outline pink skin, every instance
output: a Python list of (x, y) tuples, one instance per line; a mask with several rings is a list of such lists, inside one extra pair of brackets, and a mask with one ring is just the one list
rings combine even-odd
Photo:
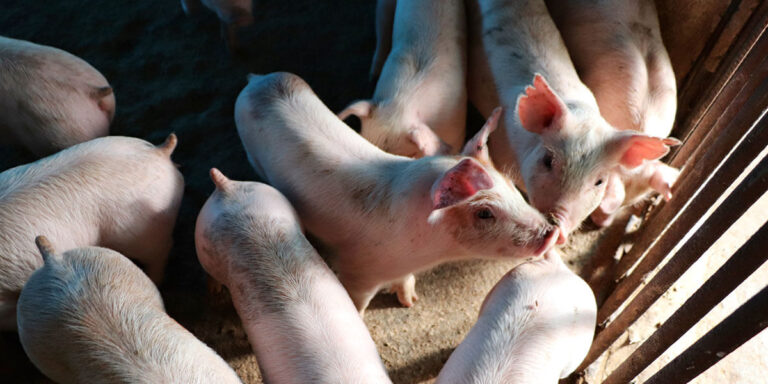
[(461, 156), (427, 157), (415, 160), (385, 153), (358, 135), (335, 116), (317, 97), (302, 79), (286, 72), (261, 76), (251, 75), (249, 84), (239, 95), (235, 109), (236, 124), (250, 161), (261, 178), (282, 192), (297, 210), (304, 226), (315, 238), (359, 310), (363, 310), (376, 292), (387, 284), (446, 261), (469, 258), (511, 258), (524, 259), (538, 256), (557, 239), (558, 231), (538, 212), (526, 204), (517, 190), (490, 164), (484, 140), (496, 126), (501, 110), (493, 114), (486, 125), (465, 148)]
[(344, 288), (330, 269), (303, 235), (297, 215), (286, 198), (265, 183), (231, 181), (215, 168), (210, 174), (217, 188), (200, 212), (194, 232), (198, 258), (206, 271), (215, 279), (228, 287), (234, 304), (258, 361), (261, 373), (266, 382), (281, 383), (390, 383), (371, 336)]
[(557, 383), (560, 378), (565, 378), (578, 367), (590, 348), (595, 328), (597, 307), (592, 291), (583, 280), (567, 268), (555, 250), (551, 250), (542, 258), (519, 265), (504, 276), (494, 287), (484, 300), (476, 323), (443, 367), (435, 383), (507, 383), (526, 384)]
[(183, 10), (187, 15), (196, 12), (202, 5), (216, 13), (222, 24), (222, 37), (226, 38), (230, 51), (235, 51), (241, 47), (237, 38), (237, 29), (249, 26), (253, 24), (254, 20), (252, 8), (252, 0), (181, 0), (181, 5)]
[(564, 236), (576, 228), (598, 205), (604, 196), (607, 178), (618, 165), (633, 170), (645, 161), (658, 159), (667, 153), (669, 141), (635, 132), (618, 132), (602, 118), (593, 95), (579, 79), (558, 32), (543, 1), (467, 0), (470, 36), (470, 71), (468, 84), (470, 99), (485, 116), (499, 103), (508, 111), (517, 113), (505, 113), (504, 128), (497, 130), (488, 141), (494, 162), (514, 180), (518, 186), (525, 189), (532, 205), (546, 214), (559, 225)]
[[(614, 1), (610, 3), (579, 0), (550, 1), (552, 16), (559, 29), (580, 77), (594, 94), (601, 113), (608, 123), (619, 130), (631, 130), (659, 137), (668, 136), (672, 130), (676, 107), (676, 82), (670, 60), (662, 41), (654, 2), (649, 0), (634, 1), (626, 0)], [(658, 192), (667, 200), (671, 198), (671, 190), (679, 171), (659, 161), (650, 161), (632, 171), (618, 167), (614, 170), (621, 182), (608, 189), (603, 200), (592, 216), (593, 221), (601, 225), (608, 225), (619, 208), (639, 202), (652, 191)]]
[(448, 0), (396, 1), (380, 0), (377, 6), (377, 50), (374, 56), (374, 69), (381, 63), (382, 67), (372, 99), (354, 102), (338, 114), (342, 120), (354, 114), (361, 120), (361, 135), (386, 152), (415, 158), (444, 154), (459, 153), (465, 138), (466, 110), (466, 25), (463, 0)]
[(30, 276), (19, 298), (18, 318), (19, 338), (28, 357), (42, 373), (59, 383), (240, 383), (239, 378), (229, 365), (211, 349), (166, 314), (160, 292), (141, 270), (124, 256), (110, 249), (94, 247), (75, 248), (58, 255), (44, 235), (35, 239), (45, 264)]
[(109, 134), (109, 127), (115, 112), (115, 97), (112, 89), (102, 74), (83, 60), (62, 50), (25, 41), (0, 37), (0, 92), (0, 142), (21, 145), (38, 156), (45, 156), (76, 144)]
[(172, 133), (164, 143), (156, 147), (145, 141), (134, 138), (111, 136), (79, 144), (33, 163), (13, 168), (0, 174), (0, 238), (5, 239), (0, 244), (0, 329), (15, 329), (15, 309), (18, 293), (31, 274), (42, 265), (42, 260), (36, 251), (33, 241), (35, 234), (44, 233), (62, 250), (86, 246), (103, 246), (120, 252), (142, 264), (150, 278), (157, 282), (162, 280), (167, 257), (172, 245), (172, 234), (183, 191), (183, 178), (170, 158), (178, 140)]

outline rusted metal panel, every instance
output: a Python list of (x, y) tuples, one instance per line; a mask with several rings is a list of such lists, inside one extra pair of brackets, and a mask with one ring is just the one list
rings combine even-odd
[(760, 332), (768, 326), (768, 285), (759, 292), (685, 351), (661, 369), (645, 383), (649, 384), (686, 383), (693, 379)]
[[(615, 319), (608, 324), (606, 328), (599, 331), (581, 368), (588, 366), (598, 357), (668, 289), (689, 266), (720, 237), (725, 230), (768, 189), (768, 157), (765, 157), (690, 238), (668, 264), (664, 266)], [(694, 199), (684, 212), (682, 217), (691, 219), (677, 221), (665, 235), (670, 234), (651, 249), (650, 256), (659, 260), (664, 257), (695, 222), (709, 205), (701, 206), (702, 202), (722, 194), (721, 188), (707, 188), (713, 185), (720, 186), (723, 180), (729, 180), (742, 172), (745, 167), (765, 148), (768, 141), (768, 115), (764, 115), (760, 122), (753, 128), (734, 154), (730, 156), (701, 192)], [(607, 319), (610, 314), (602, 311), (608, 305), (619, 307), (641, 282), (644, 275), (652, 269), (644, 259), (635, 272), (628, 277), (606, 301), (598, 313), (598, 321)], [(724, 190), (729, 183), (725, 183)]]
[(711, 52), (721, 37), (720, 36), (731, 22), (739, 22), (732, 19), (739, 9), (743, 2), (739, 0), (731, 2), (706, 45), (702, 55), (697, 58), (690, 73), (687, 74), (679, 95), (678, 110), (678, 123), (673, 132), (673, 136), (684, 138), (690, 134), (695, 126), (699, 125), (702, 119), (722, 92), (726, 91), (734, 86), (732, 79), (742, 62), (758, 40), (768, 23), (768, 1), (762, 1), (754, 11), (721, 61), (715, 73), (709, 72), (706, 67), (707, 62), (714, 53)]
[[(626, 383), (639, 374), (729, 294), (740, 285), (743, 281), (768, 260), (768, 223), (765, 223), (738, 251), (729, 258), (723, 266), (719, 269), (671, 316), (641, 345), (610, 374), (603, 384), (617, 384)], [(680, 268), (673, 268), (669, 273), (678, 273)], [(673, 259), (670, 264), (680, 263), (679, 259)]]

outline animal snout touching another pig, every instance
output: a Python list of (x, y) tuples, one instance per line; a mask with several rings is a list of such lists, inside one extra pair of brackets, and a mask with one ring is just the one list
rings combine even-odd
[(44, 236), (35, 239), (45, 264), (29, 278), (20, 295), (18, 310), (18, 327), (20, 340), (31, 361), (47, 376), (60, 383), (240, 383), (239, 378), (224, 360), (165, 313), (160, 293), (149, 278), (127, 258), (112, 250), (95, 247), (76, 248), (59, 254)]
[(542, 255), (556, 240), (560, 233), (538, 211), (528, 205), (510, 182), (492, 166), (485, 142), (488, 136), (497, 126), (502, 110), (496, 110), (483, 127), (458, 156), (435, 156), (413, 159), (386, 153), (363, 138), (346, 125), (323, 104), (304, 80), (290, 73), (274, 73), (267, 75), (252, 75), (237, 100), (235, 110), (236, 125), (250, 162), (260, 178), (284, 194), (295, 208), (308, 232), (322, 244), (322, 250), (358, 309), (362, 311), (379, 289), (412, 273), (427, 269), (445, 261), (472, 258), (504, 258), (525, 259)]
[(591, 288), (565, 265), (556, 250), (549, 250), (544, 257), (521, 264), (506, 274), (494, 287), (484, 300), (476, 323), (442, 368), (435, 383), (502, 383), (529, 384), (556, 383), (574, 371), (585, 357), (591, 345), (595, 327), (597, 308)]
[(172, 235), (184, 188), (184, 179), (170, 158), (177, 142), (176, 136), (171, 134), (163, 144), (155, 146), (141, 139), (113, 136), (100, 138), (76, 145), (33, 163), (16, 167), (0, 173), (0, 252), (0, 329), (15, 329), (16, 299), (27, 279), (43, 262), (34, 246), (34, 234), (43, 233), (62, 249), (90, 246), (99, 246), (111, 248), (139, 262), (153, 281), (158, 282), (162, 280), (168, 256), (173, 243)]
[(82, 59), (62, 50), (25, 41), (0, 36), (0, 128), (1, 144), (10, 143), (22, 146), (40, 158), (73, 145), (99, 137), (108, 135), (110, 125), (115, 113), (115, 96), (110, 85), (102, 74)]
[(216, 169), (211, 169), (211, 177), (217, 187), (198, 217), (195, 234), (198, 258), (211, 277), (227, 286), (256, 356), (264, 381), (272, 383), (390, 383), (373, 341), (358, 312), (340, 282), (304, 236), (296, 213), (286, 198), (275, 189), (265, 184), (230, 180)]

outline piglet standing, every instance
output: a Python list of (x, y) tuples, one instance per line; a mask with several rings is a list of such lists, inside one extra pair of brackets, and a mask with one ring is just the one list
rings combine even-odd
[[(466, 120), (466, 24), (463, 0), (448, 0), (402, 1), (380, 0), (377, 9), (377, 27), (379, 42), (374, 58), (374, 68), (382, 57), (386, 58), (372, 99), (354, 102), (338, 115), (342, 119), (354, 114), (361, 119), (361, 135), (386, 152), (415, 158), (439, 154), (458, 153), (464, 143)], [(386, 36), (387, 31), (391, 31), (390, 36)], [(393, 14), (394, 23), (391, 27)]]
[(46, 238), (40, 235), (35, 239), (45, 264), (32, 275), (22, 291), (19, 299), (18, 322), (20, 341), (31, 361), (47, 376), (60, 383), (240, 383), (239, 378), (221, 357), (166, 314), (161, 296), (152, 282), (130, 261), (117, 252), (105, 248), (91, 247), (73, 249), (58, 255)]
[(442, 368), (435, 383), (483, 383), (528, 384), (557, 383), (559, 378), (565, 378), (576, 369), (586, 355), (591, 345), (595, 328), (597, 307), (590, 287), (579, 277), (568, 269), (555, 250), (551, 250), (542, 258), (521, 264), (506, 274), (494, 287), (484, 300), (476, 323)]
[(150, 277), (157, 283), (162, 279), (167, 257), (172, 245), (172, 235), (183, 192), (183, 177), (169, 158), (178, 141), (172, 133), (165, 142), (157, 147), (143, 140), (134, 138), (110, 136), (79, 144), (33, 163), (13, 168), (0, 174), (0, 290), (0, 329), (15, 329), (17, 296), (29, 276), (44, 263), (34, 247), (34, 233), (44, 233), (62, 249), (94, 245), (111, 248), (141, 263)]
[(181, 0), (181, 5), (183, 10), (187, 15), (197, 11), (202, 5), (216, 13), (221, 22), (222, 28), (222, 37), (226, 38), (229, 47), (231, 51), (239, 49), (239, 43), (237, 37), (237, 29), (249, 26), (253, 24), (254, 20), (252, 8), (252, 0)]
[(101, 73), (83, 60), (65, 51), (55, 48), (0, 36), (0, 142), (21, 145), (38, 156), (45, 156), (76, 144), (109, 134), (109, 127), (115, 112), (115, 99), (112, 88)]
[[(582, 0), (549, 0), (547, 4), (581, 79), (594, 94), (602, 115), (614, 128), (625, 131), (635, 131), (658, 137), (667, 137), (672, 130), (676, 108), (676, 81), (669, 57), (662, 41), (656, 9), (653, 0), (597, 2)], [(601, 225), (609, 225), (615, 213), (621, 206), (635, 204), (653, 189), (667, 199), (671, 198), (671, 189), (680, 171), (657, 160), (647, 162), (632, 170), (616, 167), (614, 174), (608, 178), (605, 196), (597, 209), (591, 216), (594, 222)]]
[(527, 205), (518, 191), (490, 163), (485, 142), (502, 112), (497, 110), (482, 129), (466, 146), (461, 156), (436, 156), (411, 159), (386, 153), (357, 134), (334, 115), (301, 78), (286, 72), (261, 76), (251, 75), (249, 83), (239, 96), (235, 108), (236, 125), (250, 162), (260, 177), (284, 194), (296, 209), (304, 225), (317, 242), (320, 251), (335, 271), (358, 309), (362, 312), (380, 288), (409, 274), (427, 269), (445, 261), (470, 258), (512, 258), (523, 259), (537, 257), (553, 245), (559, 233), (539, 212)]
[(485, 116), (500, 102), (507, 112), (504, 121), (505, 129), (499, 129), (490, 137), (489, 146), (495, 163), (512, 177), (518, 186), (526, 189), (530, 203), (558, 223), (564, 236), (576, 228), (598, 205), (603, 198), (608, 178), (618, 164), (632, 170), (647, 161), (663, 157), (677, 140), (659, 138), (633, 131), (618, 131), (604, 120), (592, 93), (580, 80), (543, 0), (468, 0), (470, 19), (470, 59), (469, 98)]
[(304, 236), (296, 213), (284, 196), (270, 186), (254, 182), (231, 181), (215, 168), (210, 172), (217, 189), (203, 207), (196, 224), (195, 237), (198, 257), (205, 270), (216, 280), (227, 286), (257, 358), (264, 381), (271, 383), (390, 383), (371, 336), (345, 290), (336, 277)]

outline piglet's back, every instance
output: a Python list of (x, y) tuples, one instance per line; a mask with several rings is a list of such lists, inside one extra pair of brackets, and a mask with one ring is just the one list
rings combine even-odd
[(19, 301), (18, 318), (20, 340), (30, 359), (43, 373), (60, 383), (155, 383), (163, 382), (208, 383), (235, 383), (239, 381), (235, 373), (221, 358), (172, 319), (165, 313), (161, 297), (152, 282), (134, 265), (119, 253), (103, 248), (90, 247), (72, 250), (60, 255), (44, 245), (48, 242), (39, 236), (37, 244), (42, 244), (45, 265), (33, 274), (23, 290)]

